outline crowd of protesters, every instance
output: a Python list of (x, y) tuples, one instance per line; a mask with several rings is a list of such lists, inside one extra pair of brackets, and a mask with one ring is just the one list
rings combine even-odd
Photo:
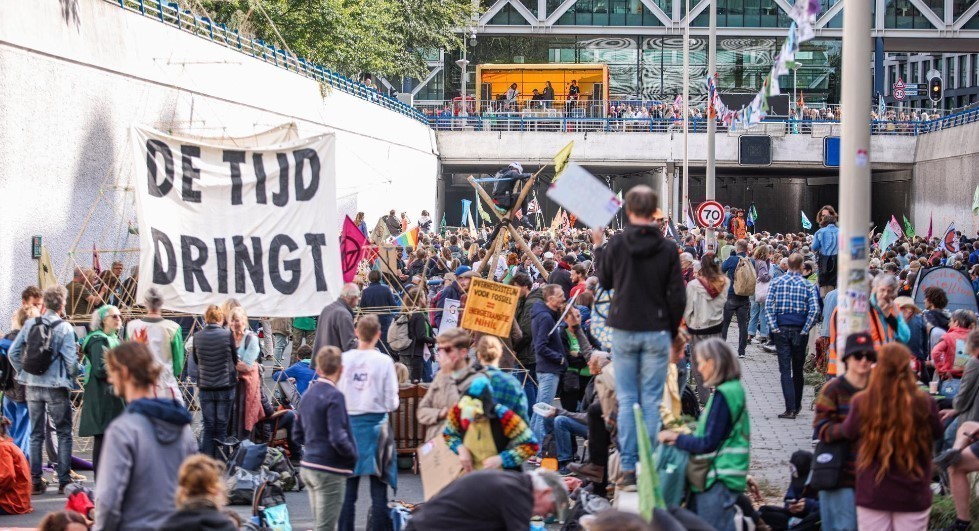
[[(301, 468), (316, 529), (354, 529), (360, 478), (367, 477), (371, 529), (391, 528), (389, 502), (398, 480), (392, 417), (401, 407), (401, 385), (424, 385), (425, 394), (413, 412), (428, 441), (443, 440), (464, 474), (410, 514), (408, 529), (457, 529), (478, 521), (487, 529), (526, 529), (535, 517), (591, 523), (627, 517), (610, 509), (605, 497), (638, 491), (641, 496), (643, 447), (663, 445), (659, 463), (687, 467), (686, 481), (664, 492), (670, 506), (656, 515), (660, 527), (736, 529), (744, 517), (760, 528), (798, 528), (815, 523), (826, 529), (926, 529), (934, 482), (952, 495), (958, 518), (951, 530), (970, 526), (968, 473), (979, 471), (979, 332), (971, 310), (946, 311), (948, 297), (940, 288), (928, 288), (922, 309), (910, 297), (917, 278), (936, 266), (971, 272), (971, 292), (979, 292), (979, 243), (961, 235), (955, 252), (937, 238), (899, 237), (885, 248), (874, 247), (868, 272), (870, 332), (848, 337), (842, 350), (836, 350), (837, 213), (830, 205), (818, 211), (816, 234), (756, 232), (757, 212), (728, 207), (716, 247), (710, 245), (701, 229), (676, 226), (660, 217), (656, 193), (641, 184), (625, 194), (624, 228), (589, 231), (567, 226), (548, 231), (519, 228), (527, 247), (510, 241), (502, 252), (490, 253), (496, 231), (436, 228), (423, 212), (418, 247), (400, 249), (395, 264), (377, 258), (317, 316), (250, 321), (246, 309), (233, 299), (202, 309), (204, 323), (186, 340), (182, 326), (160, 313), (166, 302), (152, 287), (136, 302), (135, 283), (119, 282), (121, 263), (104, 279), (79, 268), (68, 287), (26, 288), (4, 343), (4, 419), (0, 424), (0, 515), (31, 512), (33, 497), (46, 495), (43, 453), (55, 464), (59, 493), (73, 493), (73, 391), (82, 392), (77, 436), (93, 438), (94, 502), (77, 523), (99, 529), (212, 527), (233, 530), (241, 525), (226, 507), (225, 464), (236, 441), (261, 439), (274, 410), (262, 380), (270, 360), (276, 382), (291, 381), (302, 400), (288, 412), (288, 458)], [(749, 343), (776, 354), (785, 409), (778, 421), (795, 422), (801, 410), (806, 359), (827, 375), (815, 403), (815, 458), (805, 450), (792, 456), (795, 468), (812, 468), (807, 481), (792, 480), (783, 507), (751, 504), (751, 405), (741, 379)], [(488, 278), (518, 288), (519, 298), (509, 337), (495, 337), (444, 325), (448, 301), (465, 313), (471, 280), (487, 270)], [(393, 235), (413, 228), (413, 223), (393, 210), (380, 221)], [(201, 436), (192, 433), (193, 401), (200, 407)], [(44, 519), (73, 524), (76, 513), (53, 513)], [(125, 324), (120, 307), (139, 311)], [(368, 235), (362, 215), (355, 223)], [(73, 324), (87, 331), (80, 339)]]

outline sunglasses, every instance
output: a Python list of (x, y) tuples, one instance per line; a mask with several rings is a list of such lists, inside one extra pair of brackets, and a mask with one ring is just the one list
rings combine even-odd
[(858, 361), (862, 361), (865, 359), (871, 362), (871, 363), (875, 363), (877, 360), (876, 354), (871, 352), (858, 352), (850, 356)]

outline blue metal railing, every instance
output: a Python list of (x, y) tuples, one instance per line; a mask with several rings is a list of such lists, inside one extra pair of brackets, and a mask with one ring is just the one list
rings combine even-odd
[(277, 48), (258, 39), (240, 35), (236, 30), (230, 30), (223, 24), (215, 23), (206, 17), (200, 17), (186, 10), (181, 10), (177, 3), (164, 0), (106, 0), (125, 9), (154, 19), (183, 31), (208, 39), (216, 43), (320, 82), (332, 88), (351, 95), (427, 124), (429, 119), (419, 110), (396, 99), (374, 90), (359, 82), (298, 57), (293, 56), (285, 50)]

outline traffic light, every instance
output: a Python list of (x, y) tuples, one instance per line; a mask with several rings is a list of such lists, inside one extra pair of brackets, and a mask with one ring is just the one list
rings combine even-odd
[(933, 103), (941, 103), (943, 95), (942, 78), (940, 77), (935, 77), (930, 79), (929, 86), (929, 97)]

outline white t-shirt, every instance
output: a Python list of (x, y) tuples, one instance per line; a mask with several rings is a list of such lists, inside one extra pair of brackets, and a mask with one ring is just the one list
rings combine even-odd
[(348, 414), (353, 415), (372, 413), (385, 413), (399, 409), (399, 388), (393, 361), (390, 357), (376, 350), (361, 350), (355, 349), (342, 353), (343, 374), (337, 386), (345, 397)]

